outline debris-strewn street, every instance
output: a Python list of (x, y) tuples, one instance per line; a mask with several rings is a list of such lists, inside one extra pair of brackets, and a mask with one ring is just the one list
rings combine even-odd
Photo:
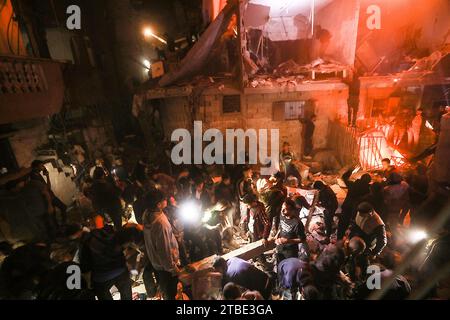
[[(224, 305), (222, 316), (229, 313), (268, 315), (273, 300), (435, 300), (450, 299), (450, 165), (450, 1), (444, 0), (389, 1), (385, 0), (176, 0), (154, 1), (131, 0), (0, 0), (0, 300), (143, 300), (202, 301), (199, 307), (182, 304), (176, 315), (212, 315), (206, 301), (235, 301)], [(266, 302), (240, 305), (237, 300)]]

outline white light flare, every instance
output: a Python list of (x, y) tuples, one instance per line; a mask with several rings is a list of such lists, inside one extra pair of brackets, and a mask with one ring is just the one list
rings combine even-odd
[(428, 238), (428, 234), (425, 231), (421, 230), (410, 230), (408, 234), (408, 239), (412, 244), (416, 244), (423, 240), (427, 239)]
[(143, 65), (144, 65), (146, 69), (150, 70), (151, 64), (151, 62), (149, 60), (145, 59), (143, 61)]
[(162, 38), (158, 36), (153, 32), (151, 28), (145, 28), (143, 32), (144, 36), (148, 38), (151, 37), (155, 38), (156, 39), (165, 44), (167, 44), (167, 41)]
[(201, 213), (200, 206), (196, 203), (194, 201), (190, 201), (180, 205), (179, 209), (179, 213), (181, 217), (182, 220), (187, 223), (197, 223), (201, 218)]

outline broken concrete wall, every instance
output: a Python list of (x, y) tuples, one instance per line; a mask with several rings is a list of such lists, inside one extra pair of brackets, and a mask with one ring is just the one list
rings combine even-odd
[[(280, 144), (284, 141), (289, 141), (293, 151), (299, 155), (303, 155), (303, 126), (298, 119), (280, 121), (274, 120), (274, 103), (290, 101), (315, 101), (315, 113), (316, 117), (315, 124), (316, 128), (313, 139), (314, 149), (328, 148), (328, 136), (330, 122), (336, 120), (345, 121), (347, 112), (348, 87), (337, 81), (336, 83), (322, 83), (301, 85), (295, 90), (288, 91), (274, 90), (263, 91), (259, 90), (250, 90), (241, 96), (241, 111), (234, 113), (223, 113), (223, 93), (217, 90), (213, 92), (207, 92), (202, 95), (197, 104), (193, 105), (187, 97), (164, 98), (164, 104), (161, 109), (161, 118), (164, 125), (165, 136), (170, 138), (173, 131), (179, 128), (185, 128), (192, 130), (194, 120), (203, 122), (203, 130), (210, 128), (216, 128), (225, 134), (226, 129), (280, 129)], [(237, 92), (229, 92), (235, 94)]]
[[(405, 56), (423, 57), (428, 55), (450, 41), (449, 35), (450, 27), (448, 23), (450, 16), (450, 2), (446, 0), (398, 0), (394, 1), (376, 0), (362, 0), (361, 5), (358, 34), (357, 58), (364, 67), (366, 71), (370, 72), (375, 69), (377, 73), (384, 74), (391, 73), (398, 69)], [(385, 66), (375, 67), (384, 59)]]
[(347, 0), (345, 1), (334, 1), (324, 8), (317, 12), (316, 17), (315, 24), (330, 31), (332, 36), (329, 46), (327, 49), (326, 54), (340, 62), (349, 65), (353, 65), (355, 60), (355, 56), (359, 14), (359, 0)]
[(35, 160), (36, 156), (35, 150), (40, 146), (46, 144), (48, 141), (48, 137), (47, 133), (49, 128), (48, 121), (44, 119), (40, 119), (24, 124), (15, 124), (16, 130), (9, 139), (10, 143), (15, 155), (19, 167), (29, 167), (32, 161)]

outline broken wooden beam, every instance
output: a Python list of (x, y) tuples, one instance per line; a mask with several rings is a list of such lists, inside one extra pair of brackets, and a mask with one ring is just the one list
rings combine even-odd
[[(263, 243), (263, 239), (246, 245), (240, 248), (230, 252), (222, 256), (226, 260), (233, 258), (239, 258), (247, 261), (257, 257), (265, 253), (266, 252), (274, 249), (275, 245), (274, 241), (269, 241), (265, 247)], [(193, 263), (184, 268), (179, 274), (179, 280), (184, 284), (189, 285), (192, 283), (192, 279), (200, 274), (206, 274), (214, 270), (213, 265), (214, 261), (219, 256), (215, 255)]]

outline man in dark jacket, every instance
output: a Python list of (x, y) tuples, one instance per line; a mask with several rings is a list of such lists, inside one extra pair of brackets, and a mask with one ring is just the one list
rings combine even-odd
[(218, 257), (213, 264), (214, 268), (223, 275), (223, 285), (231, 282), (250, 290), (256, 290), (266, 299), (270, 299), (271, 293), (273, 286), (273, 281), (269, 275), (248, 262), (238, 258), (232, 258), (227, 261), (224, 258)]
[(246, 203), (245, 205), (244, 199), (247, 195), (252, 194), (257, 194), (256, 187), (253, 182), (252, 178), (253, 172), (251, 168), (247, 166), (243, 168), (242, 174), (242, 178), (238, 181), (237, 186), (237, 192), (239, 200), (240, 222), (241, 233), (242, 233), (244, 237), (248, 230), (248, 211), (249, 209)]
[(371, 204), (364, 202), (359, 205), (357, 210), (358, 212), (356, 217), (350, 228), (351, 230), (349, 238), (357, 236), (364, 240), (366, 247), (366, 255), (373, 257), (379, 256), (387, 244), (387, 238), (385, 225), (383, 221), (374, 210)]
[(131, 282), (122, 248), (117, 238), (113, 227), (109, 225), (105, 225), (102, 229), (96, 229), (86, 235), (82, 242), (82, 246), (80, 252), (80, 262), (83, 272), (91, 272), (91, 279), (95, 293), (99, 300), (113, 300), (110, 291), (111, 287), (115, 286), (120, 291), (121, 300), (132, 300)]
[(93, 207), (96, 212), (101, 215), (108, 214), (113, 221), (115, 230), (118, 230), (122, 228), (122, 207), (120, 197), (120, 190), (108, 181), (106, 179), (104, 170), (101, 168), (96, 168), (94, 171), (94, 181), (91, 187), (87, 191), (87, 195), (92, 202)]
[(284, 301), (285, 300), (297, 300), (297, 296), (301, 287), (300, 281), (303, 270), (308, 269), (310, 265), (306, 262), (296, 258), (290, 258), (282, 261), (280, 263), (277, 267), (277, 271), (279, 286), (282, 291)]
[(333, 218), (338, 207), (338, 201), (336, 195), (332, 189), (321, 181), (314, 182), (314, 189), (319, 190), (319, 202), (322, 207), (325, 208), (324, 216), (325, 222), (325, 229), (327, 238), (329, 239), (332, 233)]
[(272, 176), (271, 180), (273, 180), (273, 184), (268, 191), (268, 192), (263, 195), (263, 201), (265, 204), (270, 226), (269, 231), (274, 223), (276, 231), (279, 227), (281, 211), (282, 206), (287, 196), (287, 190), (283, 185), (284, 175), (280, 172)]
[(351, 220), (355, 218), (357, 206), (361, 203), (363, 198), (370, 193), (370, 189), (371, 177), (369, 174), (365, 174), (359, 179), (353, 182), (349, 180), (353, 170), (351, 167), (342, 177), (348, 188), (348, 193), (346, 198), (342, 206), (342, 214), (339, 220), (337, 235), (337, 240), (342, 240), (349, 225)]

